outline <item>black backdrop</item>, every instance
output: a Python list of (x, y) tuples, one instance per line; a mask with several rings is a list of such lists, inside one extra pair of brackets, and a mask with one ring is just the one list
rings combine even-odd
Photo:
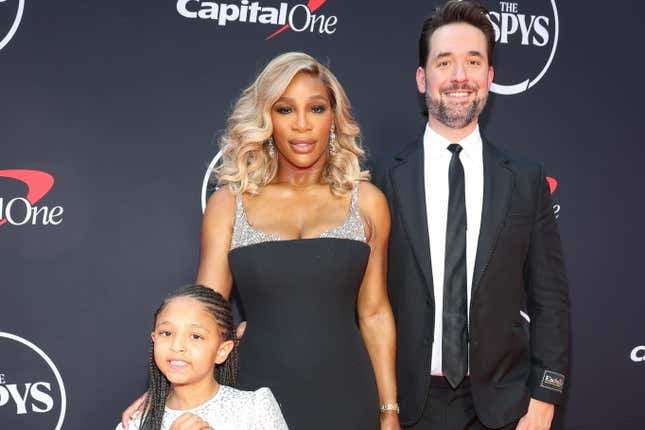
[[(148, 337), (153, 310), (166, 292), (194, 280), (198, 258), (202, 182), (233, 100), (271, 57), (290, 50), (306, 51), (331, 66), (350, 96), (371, 155), (376, 158), (404, 145), (423, 131), (414, 82), (417, 38), (421, 23), (437, 1), (310, 0), (314, 15), (337, 18), (332, 34), (287, 30), (265, 41), (280, 25), (182, 17), (174, 0), (110, 1), (0, 0), (0, 207), (0, 384), (0, 427), (4, 429), (113, 428), (122, 409), (145, 388)], [(558, 184), (554, 194), (569, 272), (572, 299), (573, 355), (567, 402), (558, 419), (565, 429), (640, 428), (645, 418), (642, 402), (645, 371), (642, 313), (645, 297), (640, 275), (644, 219), (641, 124), (644, 111), (642, 21), (645, 9), (641, 2), (519, 0), (515, 2), (487, 2), (501, 27), (512, 30), (496, 61), (498, 85), (512, 85), (528, 79), (532, 83), (554, 52), (549, 68), (531, 88), (513, 95), (492, 94), (482, 127), (489, 138), (500, 145), (542, 161)], [(46, 172), (54, 178), (53, 187), (33, 205), (40, 209), (35, 221), (27, 215), (26, 196), (43, 182), (33, 174), (16, 169)], [(284, 0), (287, 9), (296, 8), (294, 26), (304, 25), (306, 0)], [(258, 6), (280, 8), (279, 1), (263, 0)], [(227, 0), (234, 7), (246, 6), (247, 0)], [(188, 1), (189, 11), (200, 9), (200, 1)], [(44, 210), (54, 214), (42, 221)], [(521, 31), (532, 28), (523, 40)]]

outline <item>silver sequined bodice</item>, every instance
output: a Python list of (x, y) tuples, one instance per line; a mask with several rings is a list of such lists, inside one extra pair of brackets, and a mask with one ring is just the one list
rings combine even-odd
[[(241, 195), (236, 195), (236, 213), (230, 250), (241, 247), (269, 241), (281, 241), (280, 237), (276, 235), (260, 231), (252, 227), (248, 222), (242, 201)], [(349, 239), (366, 242), (364, 227), (358, 209), (358, 197), (359, 181), (356, 181), (352, 190), (350, 207), (345, 221), (340, 225), (325, 231), (318, 238), (334, 238)]]

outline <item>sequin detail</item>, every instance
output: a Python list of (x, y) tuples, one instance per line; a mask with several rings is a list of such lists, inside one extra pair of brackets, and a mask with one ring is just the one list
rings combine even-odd
[[(219, 430), (288, 430), (279, 406), (270, 389), (265, 387), (254, 391), (243, 391), (221, 384), (218, 392), (207, 402), (193, 409), (183, 411), (165, 408), (161, 429), (168, 430), (179, 416), (187, 412), (192, 413), (208, 423), (213, 428)], [(132, 419), (129, 423), (127, 430), (139, 430), (140, 419)], [(120, 423), (116, 430), (122, 430)]]
[[(241, 195), (236, 195), (236, 214), (230, 250), (237, 248), (265, 242), (282, 240), (279, 236), (257, 230), (249, 224), (243, 205)], [(358, 197), (359, 181), (356, 181), (352, 190), (350, 206), (347, 216), (343, 223), (336, 227), (327, 230), (320, 234), (319, 238), (335, 238), (356, 240), (364, 242), (366, 241), (363, 223), (360, 216), (358, 206)]]

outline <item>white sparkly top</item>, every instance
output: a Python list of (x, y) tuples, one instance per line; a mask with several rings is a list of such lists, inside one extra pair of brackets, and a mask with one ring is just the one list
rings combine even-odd
[[(191, 413), (206, 421), (214, 430), (288, 430), (279, 406), (270, 389), (265, 387), (254, 391), (243, 391), (221, 384), (216, 394), (204, 404), (189, 410), (176, 410), (166, 407), (164, 413), (161, 430), (168, 430), (176, 419), (184, 413)], [(126, 430), (138, 430), (141, 423), (140, 418), (130, 419)], [(115, 430), (124, 430), (120, 423)]]
[[(242, 197), (238, 194), (236, 197), (236, 214), (230, 249), (232, 249), (264, 242), (282, 240), (279, 236), (257, 230), (248, 222), (242, 201)], [(358, 197), (359, 181), (355, 181), (354, 186), (352, 190), (350, 207), (345, 221), (339, 226), (329, 229), (320, 234), (319, 238), (335, 238), (355, 240), (365, 242), (366, 240), (363, 223), (360, 216), (358, 206)]]

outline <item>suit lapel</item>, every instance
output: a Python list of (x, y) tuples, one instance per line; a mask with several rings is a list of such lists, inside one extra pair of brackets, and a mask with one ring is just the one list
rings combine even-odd
[(404, 151), (395, 158), (401, 162), (394, 166), (390, 171), (395, 196), (405, 232), (410, 243), (417, 263), (420, 268), (431, 296), (433, 293), (428, 228), (426, 210), (425, 184), (424, 177), (424, 166), (423, 141), (421, 137), (415, 144)]
[(488, 265), (505, 221), (510, 206), (514, 184), (514, 174), (508, 165), (509, 161), (505, 156), (490, 143), (483, 138), (484, 190), (481, 224), (473, 278), (472, 293), (473, 297), (480, 280)]

